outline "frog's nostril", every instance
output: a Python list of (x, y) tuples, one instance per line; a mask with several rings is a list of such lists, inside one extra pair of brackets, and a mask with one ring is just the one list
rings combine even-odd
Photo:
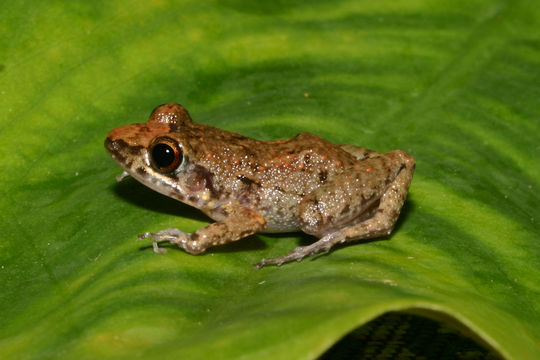
[(105, 139), (105, 146), (109, 153), (117, 155), (121, 152), (126, 148), (127, 144), (124, 140), (120, 139), (117, 139), (113, 140), (113, 138), (109, 136)]
[(105, 140), (104, 144), (106, 148), (106, 149), (110, 151), (111, 147), (112, 149), (112, 144), (113, 142), (111, 138), (109, 137), (108, 136)]
[(105, 139), (105, 146), (108, 151), (112, 154), (117, 153), (122, 150), (122, 148), (126, 145), (124, 141), (120, 139), (113, 140), (113, 138), (109, 136)]
[(108, 136), (105, 140), (105, 146), (107, 150), (111, 156), (116, 162), (120, 163), (124, 163), (126, 160), (125, 152), (125, 148), (127, 144), (123, 140), (119, 139), (115, 140)]

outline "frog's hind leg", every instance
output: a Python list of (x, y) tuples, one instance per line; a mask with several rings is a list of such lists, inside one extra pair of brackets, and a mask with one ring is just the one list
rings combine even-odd
[(351, 225), (342, 227), (335, 231), (327, 233), (314, 243), (310, 245), (296, 248), (288, 254), (284, 256), (276, 258), (262, 259), (259, 263), (255, 264), (255, 268), (260, 268), (269, 264), (274, 264), (278, 265), (295, 260), (299, 261), (306, 257), (322, 252), (328, 252), (333, 247), (339, 244), (359, 240), (375, 238), (389, 235), (393, 229), (407, 195), (408, 189), (411, 182), (415, 164), (413, 158), (405, 152), (401, 152), (396, 156), (403, 156), (404, 160), (402, 168), (381, 197), (377, 207), (371, 212), (372, 216), (365, 220), (360, 222), (351, 222)]

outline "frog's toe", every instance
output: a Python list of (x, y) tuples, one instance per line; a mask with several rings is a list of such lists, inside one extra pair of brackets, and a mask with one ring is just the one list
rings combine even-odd
[(186, 233), (185, 233), (180, 230), (176, 228), (168, 228), (152, 235), (153, 238), (157, 238), (160, 240), (167, 240), (171, 242), (172, 243), (176, 243), (176, 241), (186, 235)]
[(270, 261), (274, 259), (264, 259), (266, 258), (262, 259), (257, 263), (252, 266), (256, 269), (260, 269), (266, 265), (272, 263), (272, 262)]
[(145, 233), (140, 234), (137, 236), (138, 240), (143, 240), (149, 238), (153, 237), (151, 236), (153, 235), (149, 232), (145, 232)]
[(177, 243), (178, 239), (182, 239), (186, 234), (178, 229), (174, 228), (170, 228), (163, 230), (156, 233), (146, 232), (137, 236), (139, 240), (143, 240), (149, 238), (156, 242), (163, 241), (168, 241), (172, 243)]
[(263, 259), (253, 266), (258, 269), (259, 269), (269, 264), (274, 264), (279, 266), (286, 262), (297, 261), (299, 262), (306, 257), (314, 255), (323, 252), (327, 252), (331, 250), (332, 244), (320, 241), (308, 246), (297, 247), (286, 255), (281, 257), (275, 258)]
[(164, 248), (160, 248), (157, 241), (153, 241), (152, 245), (153, 247), (154, 252), (159, 254), (163, 254), (167, 253), (167, 250)]
[(265, 258), (260, 261), (256, 264), (253, 264), (254, 268), (259, 269), (265, 266), (265, 265), (274, 264), (278, 267), (287, 262), (290, 262), (295, 260), (299, 262), (305, 257), (311, 254), (307, 253), (299, 252), (297, 250), (302, 248), (297, 248), (285, 256), (274, 258)]
[(116, 181), (119, 182), (120, 182), (125, 178), (129, 176), (129, 175), (130, 174), (125, 171), (123, 171), (120, 175), (116, 176)]
[(277, 258), (265, 258), (253, 265), (254, 268), (259, 269), (265, 266), (270, 264), (274, 264), (278, 267), (287, 262), (293, 261), (294, 260), (301, 261), (303, 257), (292, 258), (288, 255), (285, 256)]
[(190, 236), (176, 228), (170, 228), (163, 230), (156, 233), (146, 232), (137, 236), (139, 240), (151, 239), (154, 252), (162, 254), (167, 252), (167, 250), (158, 246), (158, 243), (162, 241), (167, 241), (180, 247), (183, 248), (187, 238)]

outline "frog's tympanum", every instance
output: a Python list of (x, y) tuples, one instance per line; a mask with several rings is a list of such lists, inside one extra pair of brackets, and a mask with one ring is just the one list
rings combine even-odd
[(216, 222), (189, 234), (172, 227), (155, 233), (142, 233), (139, 238), (151, 238), (155, 252), (165, 252), (157, 246), (159, 241), (169, 241), (191, 254), (200, 254), (212, 246), (230, 243), (259, 232), (288, 232), (301, 230), (318, 238), (313, 244), (296, 248), (285, 256), (260, 260), (255, 266), (259, 268), (267, 264), (280, 264), (324, 251), (328, 251), (337, 244), (389, 235), (395, 224), (407, 194), (415, 166), (414, 158), (405, 151), (395, 150), (384, 154), (351, 145), (337, 145), (310, 133), (302, 133), (293, 138), (275, 141), (260, 141), (209, 126), (193, 122), (185, 108), (177, 104), (167, 104), (156, 108), (147, 122), (119, 127), (111, 131), (106, 138), (105, 145), (111, 156), (124, 170), (124, 175), (130, 175), (143, 184), (161, 193), (201, 210)]

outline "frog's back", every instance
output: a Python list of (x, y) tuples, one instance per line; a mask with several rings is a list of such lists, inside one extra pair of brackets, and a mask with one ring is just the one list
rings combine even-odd
[(296, 210), (301, 200), (315, 189), (343, 173), (347, 167), (353, 166), (356, 161), (352, 155), (318, 136), (310, 133), (302, 133), (290, 139), (274, 141), (262, 141), (243, 137), (237, 134), (218, 131), (210, 135), (215, 139), (220, 139), (204, 146), (205, 153), (200, 155), (200, 160), (213, 176), (213, 183), (220, 189), (216, 192), (222, 194), (221, 202), (236, 201), (245, 206), (259, 211), (267, 220), (267, 231), (272, 232), (293, 231), (298, 229)]

